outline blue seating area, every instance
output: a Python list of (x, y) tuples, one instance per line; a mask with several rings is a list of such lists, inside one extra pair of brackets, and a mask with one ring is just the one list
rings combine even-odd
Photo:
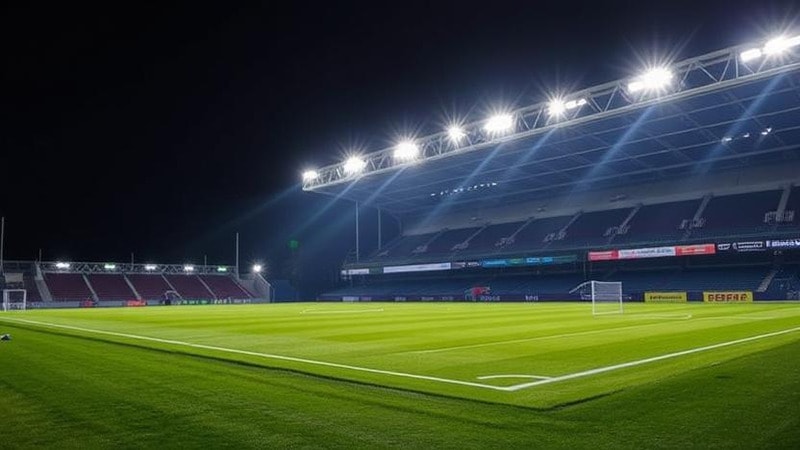
[(628, 229), (626, 233), (615, 236), (613, 240), (614, 244), (665, 242), (673, 242), (679, 240), (686, 231), (678, 228), (683, 220), (691, 220), (701, 203), (700, 199), (672, 202), (653, 205), (643, 205), (628, 223)]
[(764, 222), (765, 214), (770, 211), (776, 211), (783, 191), (777, 190), (766, 191), (715, 197), (709, 202), (703, 214), (705, 222), (703, 227), (692, 231), (692, 236), (703, 237), (738, 236), (755, 234), (769, 231), (773, 228)]
[(470, 243), (469, 247), (465, 251), (470, 253), (479, 252), (492, 252), (498, 249), (496, 245), (502, 238), (507, 238), (526, 222), (520, 221), (516, 222), (490, 225), (475, 237)]
[(467, 228), (448, 230), (443, 233), (434, 240), (429, 246), (426, 253), (433, 255), (450, 254), (454, 246), (461, 243), (474, 233), (479, 230), (479, 227), (474, 227), (470, 228)]
[(515, 238), (514, 243), (507, 248), (518, 251), (530, 249), (542, 249), (545, 245), (544, 238), (551, 233), (556, 233), (569, 223), (572, 216), (560, 216), (555, 217), (536, 219), (520, 232)]
[[(381, 261), (417, 261), (439, 259), (446, 257), (477, 257), (504, 254), (529, 254), (544, 251), (575, 250), (587, 250), (605, 247), (624, 247), (628, 245), (671, 244), (688, 241), (715, 240), (763, 235), (800, 233), (800, 218), (787, 223), (765, 223), (765, 214), (776, 210), (784, 190), (777, 189), (764, 191), (712, 197), (703, 212), (700, 226), (680, 226), (690, 224), (701, 204), (702, 197), (688, 200), (641, 205), (621, 231), (617, 232), (635, 208), (627, 207), (581, 213), (571, 224), (574, 214), (534, 219), (520, 230), (527, 221), (518, 221), (491, 224), (483, 228), (479, 226), (447, 229), (438, 232), (402, 236), (387, 247), (373, 255), (373, 259)], [(800, 187), (793, 187), (786, 208), (800, 217)], [(479, 230), (465, 249), (453, 248), (464, 242)], [(498, 242), (518, 231), (514, 239), (498, 247)]]
[(633, 208), (616, 209), (584, 213), (567, 229), (566, 236), (562, 239), (554, 241), (550, 248), (558, 248), (567, 247), (571, 248), (604, 245), (609, 241), (610, 236), (605, 236), (606, 231), (610, 228), (619, 226), (625, 219), (632, 212)]
[(403, 257), (410, 256), (417, 247), (423, 245), (431, 239), (436, 233), (429, 233), (425, 234), (404, 236), (378, 253), (378, 256), (383, 258), (390, 257)]
[(784, 211), (793, 211), (794, 217), (792, 221), (783, 222), (778, 224), (778, 229), (796, 229), (800, 228), (800, 186), (797, 186), (792, 189)]

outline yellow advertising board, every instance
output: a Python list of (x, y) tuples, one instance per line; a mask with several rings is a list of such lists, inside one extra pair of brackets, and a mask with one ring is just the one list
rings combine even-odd
[(703, 292), (703, 301), (709, 303), (734, 303), (753, 302), (753, 293), (750, 291), (717, 291), (713, 292)]
[(644, 292), (644, 301), (647, 303), (687, 303), (687, 292)]

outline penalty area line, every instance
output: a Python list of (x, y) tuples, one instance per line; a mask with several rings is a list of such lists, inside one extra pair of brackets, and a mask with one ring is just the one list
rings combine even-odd
[(531, 382), (514, 385), (507, 388), (508, 391), (516, 391), (532, 387), (568, 380), (585, 377), (655, 362), (707, 351), (768, 338), (800, 331), (800, 327), (793, 328), (725, 342), (691, 349), (619, 364), (574, 373)]
[(489, 385), (487, 384), (422, 375), (349, 365), (324, 361), (265, 353), (199, 344), (175, 340), (101, 330), (74, 326), (22, 319), (2, 317), (0, 321), (14, 322), (53, 328), (57, 328), (76, 331), (140, 340), (214, 351), (237, 354), (318, 366), (397, 377), (429, 381), (488, 389), (500, 391), (509, 391), (507, 387)]

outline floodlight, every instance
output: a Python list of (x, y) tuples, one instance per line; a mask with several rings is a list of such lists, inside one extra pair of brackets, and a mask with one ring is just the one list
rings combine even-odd
[(185, 265), (183, 268), (184, 272), (193, 272), (195, 269), (193, 265)]
[(148, 271), (153, 271), (157, 269), (157, 266), (154, 264), (146, 264), (144, 267), (145, 270)]
[(764, 136), (768, 135), (770, 132), (771, 134), (772, 128), (770, 127), (768, 127), (761, 131), (761, 135)]
[(252, 271), (255, 273), (261, 273), (263, 270), (263, 266), (260, 264), (254, 264), (252, 267)]
[(484, 126), (484, 130), (491, 133), (497, 133), (501, 132), (506, 131), (512, 128), (514, 124), (514, 120), (512, 114), (499, 114), (491, 117), (487, 120)]
[(319, 175), (317, 171), (313, 170), (308, 170), (303, 172), (302, 176), (303, 180), (307, 182), (316, 179)]
[(722, 143), (727, 143), (732, 141), (734, 139), (731, 137), (725, 136), (727, 137), (723, 137), (721, 140)]
[(555, 99), (549, 102), (548, 107), (549, 105), (548, 111), (551, 116), (557, 116), (561, 115), (568, 110), (574, 109), (584, 105), (587, 103), (586, 99), (582, 98), (568, 101), (564, 101), (560, 99)]
[(354, 156), (347, 159), (344, 164), (344, 169), (345, 173), (350, 175), (358, 173), (362, 171), (366, 167), (366, 162), (362, 159), (356, 156)]
[(763, 53), (767, 55), (773, 55), (781, 53), (795, 46), (800, 45), (800, 35), (794, 37), (788, 38), (781, 36), (772, 39), (765, 44), (763, 49)]
[(565, 104), (563, 100), (556, 99), (549, 102), (548, 107), (548, 113), (552, 116), (558, 116), (564, 113), (567, 109)]
[(746, 62), (762, 57), (762, 51), (757, 48), (753, 48), (740, 53), (740, 59), (742, 62)]
[(410, 141), (403, 141), (397, 145), (394, 151), (393, 155), (395, 159), (402, 160), (412, 160), (416, 158), (419, 154), (419, 148), (414, 142)]
[(219, 266), (218, 268), (217, 266), (217, 272), (219, 272), (223, 273), (228, 271), (228, 268), (223, 266)]
[(466, 136), (466, 132), (458, 125), (453, 125), (448, 128), (447, 131), (450, 140), (456, 143), (460, 141), (464, 137)]
[(105, 270), (116, 270), (116, 265), (114, 264), (105, 264), (104, 267)]
[(66, 262), (56, 262), (55, 267), (58, 269), (69, 269), (70, 267), (70, 263)]
[(669, 69), (665, 68), (654, 68), (649, 70), (628, 84), (628, 92), (636, 92), (646, 90), (655, 90), (662, 89), (670, 83), (673, 75)]

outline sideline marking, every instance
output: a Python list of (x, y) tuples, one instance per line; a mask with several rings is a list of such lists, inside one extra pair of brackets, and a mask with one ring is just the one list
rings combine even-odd
[(494, 375), (480, 376), (475, 378), (482, 380), (489, 379), (514, 378), (523, 378), (538, 379), (542, 380), (551, 379), (552, 377), (532, 375), (512, 374), (506, 375)]
[(455, 380), (438, 377), (405, 373), (322, 361), (302, 358), (255, 352), (179, 341), (131, 334), (115, 332), (65, 325), (22, 319), (14, 319), (2, 317), (2, 320), (38, 325), (48, 327), (59, 328), (91, 333), (107, 335), (169, 344), (244, 355), (316, 365), (399, 377), (416, 379), (483, 388), (502, 391), (508, 390), (508, 388), (473, 382)]
[(369, 309), (347, 310), (321, 310), (310, 308), (311, 309), (306, 309), (300, 312), (300, 314), (340, 314), (353, 313), (376, 312), (383, 312), (385, 308)]
[(578, 378), (599, 374), (625, 368), (638, 366), (649, 363), (673, 358), (743, 343), (800, 331), (800, 327), (794, 328), (730, 341), (667, 354), (649, 358), (588, 370), (537, 381), (510, 386), (508, 391), (515, 391), (531, 387)]

